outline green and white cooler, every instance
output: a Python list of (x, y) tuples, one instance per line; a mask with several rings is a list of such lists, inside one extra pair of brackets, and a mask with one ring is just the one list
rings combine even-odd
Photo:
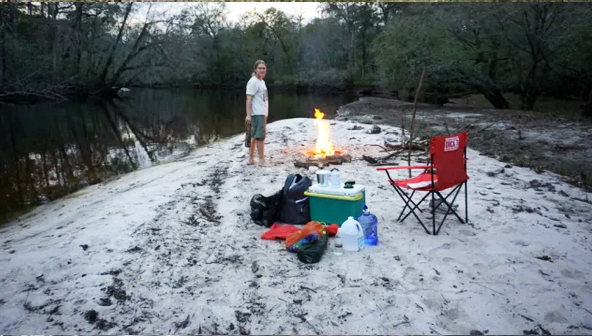
[(321, 222), (328, 225), (337, 223), (340, 227), (350, 216), (356, 218), (362, 214), (362, 209), (365, 204), (365, 186), (356, 184), (351, 188), (344, 188), (343, 182), (340, 188), (326, 186), (322, 186), (318, 184), (313, 185), (304, 193), (309, 199), (311, 220)]

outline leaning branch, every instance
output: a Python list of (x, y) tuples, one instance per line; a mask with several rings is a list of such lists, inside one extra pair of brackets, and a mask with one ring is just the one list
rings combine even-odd
[[(410, 132), (409, 147), (413, 146), (412, 145), (414, 134), (414, 126), (416, 114), (416, 108), (418, 97), (421, 91), (421, 88), (423, 83), (425, 72), (425, 68), (422, 72), (419, 83), (418, 88), (415, 94), (414, 101), (412, 118), (410, 128)], [(410, 167), (411, 163), (411, 148), (409, 148), (408, 157), (408, 164)], [(411, 170), (409, 170), (409, 176), (411, 179)]]
[(106, 63), (103, 69), (99, 82), (102, 84), (104, 83), (108, 73), (108, 71), (113, 61), (115, 53), (120, 42), (122, 38), (123, 32), (126, 26), (127, 21), (133, 5), (133, 1), (127, 6), (124, 18), (119, 30), (115, 43), (114, 43)]

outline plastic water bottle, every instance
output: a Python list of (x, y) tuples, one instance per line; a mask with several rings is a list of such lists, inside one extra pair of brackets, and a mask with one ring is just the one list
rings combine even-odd
[(334, 244), (335, 248), (333, 253), (336, 255), (342, 255), (343, 253), (343, 246), (339, 232), (335, 235)]
[(363, 229), (364, 235), (364, 241), (365, 245), (370, 246), (376, 246), (378, 243), (377, 220), (376, 216), (370, 213), (368, 207), (364, 204), (363, 210), (363, 214), (358, 217), (357, 220), (361, 225)]

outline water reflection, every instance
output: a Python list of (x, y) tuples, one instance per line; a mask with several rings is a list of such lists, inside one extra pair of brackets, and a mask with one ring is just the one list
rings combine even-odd
[[(244, 131), (245, 97), (243, 91), (212, 92), (180, 89), (176, 90), (136, 90), (128, 99), (111, 101), (93, 100), (82, 102), (69, 102), (56, 105), (37, 105), (28, 107), (10, 108), (2, 107), (0, 114), (0, 223), (12, 214), (29, 206), (60, 197), (90, 184), (96, 183), (115, 175), (141, 168), (146, 168), (157, 162), (181, 157), (197, 147)], [(312, 117), (314, 107), (331, 114), (340, 106), (353, 101), (352, 96), (324, 96), (283, 94), (270, 91), (270, 122), (293, 117)]]

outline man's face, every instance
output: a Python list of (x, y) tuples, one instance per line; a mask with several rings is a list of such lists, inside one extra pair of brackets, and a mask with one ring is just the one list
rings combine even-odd
[(264, 64), (259, 64), (256, 69), (256, 73), (257, 77), (262, 78), (264, 78), (266, 74), (266, 65)]

